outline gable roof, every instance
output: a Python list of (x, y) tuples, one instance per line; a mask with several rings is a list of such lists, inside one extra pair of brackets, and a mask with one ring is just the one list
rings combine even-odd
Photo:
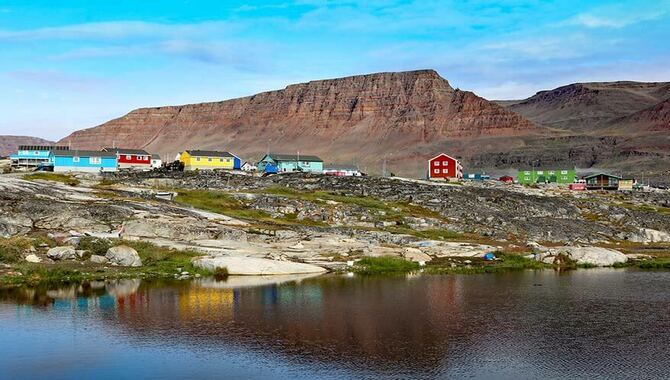
[(160, 160), (162, 158), (157, 154), (151, 154), (152, 159), (156, 159)]
[(319, 162), (323, 162), (323, 160), (317, 156), (313, 155), (282, 154), (278, 153), (270, 153), (265, 156), (269, 156), (276, 161), (302, 161)]
[(120, 154), (141, 155), (149, 155), (149, 153), (144, 150), (140, 149), (133, 149), (115, 148), (107, 147), (102, 149), (104, 150), (102, 151), (113, 152)]
[(602, 175), (608, 177), (616, 178), (618, 179), (622, 179), (622, 177), (615, 175), (605, 173), (599, 172), (601, 173), (595, 173), (588, 175), (587, 175), (582, 178), (586, 179)]
[(52, 150), (51, 153), (55, 156), (65, 156), (72, 157), (76, 156), (81, 157), (111, 157), (116, 158), (116, 153), (114, 152), (99, 151), (89, 150)]
[(226, 152), (218, 151), (196, 150), (186, 150), (187, 153), (192, 156), (203, 157), (203, 156), (210, 157), (238, 157), (233, 154), (229, 152), (225, 151)]
[(455, 161), (459, 161), (459, 160), (444, 153), (441, 153), (433, 157), (428, 160), (429, 162), (434, 160), (442, 156), (445, 156), (450, 159)]

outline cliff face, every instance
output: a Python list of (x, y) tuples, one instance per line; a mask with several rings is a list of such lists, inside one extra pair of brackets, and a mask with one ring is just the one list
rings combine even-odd
[(385, 154), (400, 165), (407, 158), (420, 162), (419, 168), (426, 165), (423, 160), (448, 147), (458, 147), (458, 141), (482, 138), (514, 139), (518, 136), (538, 133), (538, 128), (521, 116), (470, 92), (453, 89), (447, 81), (431, 70), (363, 75), (291, 85), (282, 90), (262, 93), (253, 96), (221, 102), (139, 109), (119, 118), (96, 127), (76, 132), (60, 141), (80, 148), (95, 149), (114, 143), (118, 146), (142, 148), (172, 157), (180, 150), (189, 148), (226, 149), (240, 154), (243, 158), (254, 159), (267, 150), (318, 154), (327, 162), (356, 163), (377, 167)]
[(499, 103), (524, 116), (536, 123), (575, 132), (592, 132), (608, 128), (614, 120), (624, 117), (652, 106), (660, 102), (670, 98), (670, 83), (666, 82), (656, 83), (630, 82), (601, 82), (599, 83), (578, 83), (560, 87), (549, 91), (542, 91), (527, 99), (518, 101), (504, 101)]
[(43, 139), (35, 137), (23, 136), (18, 136), (0, 135), (0, 157), (4, 157), (16, 152), (19, 145), (50, 145), (54, 142)]

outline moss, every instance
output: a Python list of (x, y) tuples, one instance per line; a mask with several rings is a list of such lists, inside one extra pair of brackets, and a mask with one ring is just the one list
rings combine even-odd
[(363, 274), (376, 274), (399, 273), (406, 273), (418, 270), (420, 267), (418, 263), (406, 260), (401, 258), (389, 256), (383, 256), (381, 257), (366, 257), (357, 262), (354, 267), (355, 272)]
[(227, 279), (229, 275), (228, 269), (224, 267), (225, 268), (221, 268), (219, 267), (214, 270), (213, 275), (216, 280), (219, 281)]
[(58, 182), (66, 184), (72, 186), (76, 186), (80, 184), (79, 180), (68, 174), (53, 173), (45, 172), (38, 172), (24, 175), (23, 179), (32, 181), (37, 180), (44, 180)]
[(91, 255), (97, 255), (104, 256), (109, 248), (113, 247), (112, 241), (105, 239), (86, 236), (82, 237), (78, 245), (78, 249), (85, 250), (88, 254), (88, 258)]
[(308, 219), (299, 220), (295, 217), (275, 218), (266, 212), (247, 207), (242, 202), (223, 192), (218, 191), (196, 190), (179, 190), (175, 201), (192, 206), (196, 208), (226, 215), (234, 218), (257, 222), (261, 224), (280, 225), (297, 225), (320, 226), (326, 226), (325, 223)]

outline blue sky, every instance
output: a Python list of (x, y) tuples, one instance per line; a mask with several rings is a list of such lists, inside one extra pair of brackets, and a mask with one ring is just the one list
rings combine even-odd
[(540, 90), (574, 82), (618, 80), (670, 81), (670, 0), (646, 1), (465, 1), (321, 1), (317, 0), (237, 2), (227, 1), (183, 1), (0, 0), (0, 114), (0, 134), (25, 134), (57, 139), (76, 129), (91, 127), (139, 107), (222, 100), (280, 88), (295, 82), (375, 72), (434, 68), (453, 85), (491, 99), (524, 98)]

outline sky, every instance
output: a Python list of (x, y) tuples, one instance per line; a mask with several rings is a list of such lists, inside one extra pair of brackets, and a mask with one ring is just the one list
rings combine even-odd
[(469, 90), (488, 99), (515, 99), (529, 97), (536, 92), (575, 82), (627, 80), (646, 81), (670, 81), (670, 0), (644, 1), (572, 1), (472, 0), (412, 1), (376, 0), (364, 1), (314, 0), (278, 1), (112, 0), (0, 0), (0, 134), (32, 135), (56, 140), (75, 130), (94, 126), (140, 107), (182, 104), (223, 100), (281, 88), (289, 84), (313, 80), (377, 72), (433, 68), (454, 87)]

